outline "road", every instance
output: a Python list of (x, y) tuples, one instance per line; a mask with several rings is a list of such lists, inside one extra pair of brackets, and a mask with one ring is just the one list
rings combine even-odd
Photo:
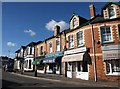
[[(2, 83), (2, 87), (8, 87), (12, 89), (19, 89), (19, 88), (24, 87), (34, 88), (37, 87), (35, 88), (42, 87), (50, 88), (51, 87), (53, 89), (58, 89), (62, 87), (64, 88), (65, 87), (72, 87), (70, 88), (75, 87), (73, 88), (77, 87), (81, 87), (81, 89), (88, 89), (93, 88), (91, 89), (96, 89), (96, 87), (101, 87), (100, 89), (102, 88), (105, 89), (103, 88), (107, 89), (106, 87), (99, 84), (97, 85), (94, 84), (90, 86), (90, 84), (84, 83), (80, 82), (82, 83), (72, 83), (71, 81), (69, 82), (70, 81), (65, 81), (52, 79), (36, 78), (24, 76), (12, 73), (13, 72), (3, 72), (2, 78), (3, 76)], [(114, 87), (108, 87), (108, 89), (115, 89)], [(16, 87), (20, 87), (18, 88)], [(117, 89), (119, 88), (115, 88)]]

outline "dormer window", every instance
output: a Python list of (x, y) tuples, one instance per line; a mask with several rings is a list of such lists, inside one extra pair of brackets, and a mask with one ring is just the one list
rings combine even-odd
[(108, 8), (109, 17), (110, 19), (115, 18), (115, 8), (112, 6)]
[(76, 23), (77, 21), (75, 17), (73, 20), (73, 28), (77, 27), (76, 26)]

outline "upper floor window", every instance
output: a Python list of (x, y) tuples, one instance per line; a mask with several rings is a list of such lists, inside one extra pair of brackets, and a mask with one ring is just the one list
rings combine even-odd
[(77, 27), (76, 26), (76, 23), (77, 21), (75, 17), (73, 20), (73, 28)]
[(38, 56), (38, 48), (36, 48), (36, 56)]
[(109, 18), (114, 18), (115, 16), (115, 8), (112, 6), (108, 8)]
[(79, 46), (83, 45), (83, 31), (81, 31), (77, 33), (77, 46)]
[(43, 55), (43, 46), (41, 46), (40, 49), (40, 54)]
[(72, 35), (68, 36), (68, 40), (69, 48), (73, 48), (74, 46), (74, 37), (75, 36)]
[(56, 40), (56, 51), (60, 51), (60, 41), (58, 40)]
[(118, 28), (119, 39), (120, 41), (120, 25), (119, 23)]
[(112, 32), (110, 28), (110, 26), (102, 26), (104, 27), (100, 27), (101, 31), (101, 35), (102, 43), (111, 42), (113, 41), (112, 36)]
[(49, 52), (52, 53), (52, 43), (50, 41), (49, 46)]

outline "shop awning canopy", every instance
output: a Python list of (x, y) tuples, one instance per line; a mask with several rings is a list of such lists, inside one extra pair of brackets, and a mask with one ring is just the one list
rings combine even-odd
[(35, 60), (34, 60), (32, 64), (35, 65), (39, 65), (42, 61), (42, 59), (37, 59)]
[(48, 58), (44, 58), (43, 63), (51, 63), (60, 62), (61, 61), (61, 57), (50, 57)]

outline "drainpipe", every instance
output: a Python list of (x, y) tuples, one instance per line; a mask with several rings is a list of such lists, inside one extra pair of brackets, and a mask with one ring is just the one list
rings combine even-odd
[(97, 81), (97, 74), (96, 65), (96, 61), (95, 48), (95, 42), (94, 35), (93, 26), (94, 25), (90, 24), (91, 26), (91, 30), (92, 40), (93, 52), (94, 65), (94, 79), (96, 83)]

